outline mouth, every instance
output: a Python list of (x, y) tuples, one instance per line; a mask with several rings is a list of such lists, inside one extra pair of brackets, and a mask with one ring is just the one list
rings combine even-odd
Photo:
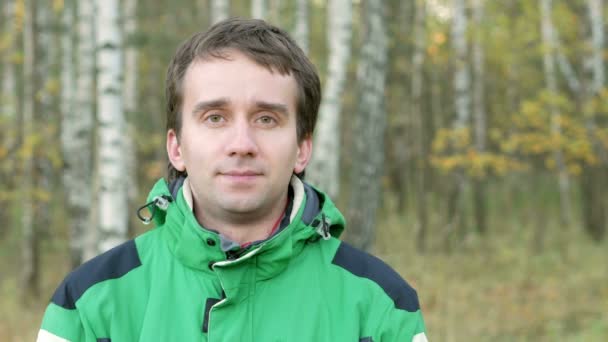
[(230, 170), (225, 172), (220, 172), (219, 175), (224, 179), (230, 182), (241, 183), (245, 183), (254, 181), (258, 179), (258, 177), (262, 176), (263, 173), (252, 170)]
[(263, 175), (259, 172), (258, 172), (251, 170), (231, 170), (229, 171), (220, 173), (221, 175), (235, 177), (251, 177)]

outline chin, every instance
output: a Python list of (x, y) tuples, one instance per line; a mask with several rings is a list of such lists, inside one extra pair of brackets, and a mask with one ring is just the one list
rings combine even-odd
[(223, 206), (226, 211), (237, 213), (248, 213), (253, 212), (261, 208), (260, 204), (258, 200), (249, 198), (250, 199), (239, 199), (229, 200), (225, 202)]

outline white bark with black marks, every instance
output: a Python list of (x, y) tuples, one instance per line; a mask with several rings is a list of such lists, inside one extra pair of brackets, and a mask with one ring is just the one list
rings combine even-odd
[[(123, 37), (126, 37), (130, 43), (125, 46), (124, 99), (124, 109), (128, 128), (137, 120), (135, 116), (138, 110), (138, 99), (137, 95), (138, 79), (138, 50), (134, 44), (133, 39), (137, 31), (137, 20), (136, 11), (138, 3), (137, 0), (123, 0), (124, 8), (124, 32)], [(128, 133), (123, 136), (125, 149), (126, 161), (125, 177), (127, 178), (127, 190), (129, 202), (133, 202), (136, 198), (138, 192), (137, 185), (137, 157), (135, 140), (135, 130), (126, 129)]]
[(97, 0), (97, 22), (96, 26), (97, 50), (97, 113), (98, 121), (97, 138), (98, 154), (97, 162), (99, 205), (99, 235), (97, 247), (101, 253), (125, 241), (128, 227), (127, 182), (124, 137), (127, 133), (124, 112), (122, 93), (123, 89), (122, 79), (123, 73), (122, 56), (123, 50), (121, 32), (119, 24), (119, 0)]
[(342, 107), (342, 98), (348, 67), (351, 57), (352, 25), (352, 2), (348, 0), (331, 0), (329, 3), (327, 21), (328, 26), (327, 35), (329, 52), (328, 63), (328, 73), (321, 104), (314, 138), (312, 159), (306, 170), (308, 180), (321, 189), (334, 199), (339, 195), (340, 173), (339, 163), (340, 159), (340, 119)]
[(387, 31), (385, 17), (385, 1), (379, 0), (370, 0), (365, 3), (364, 19), (366, 31), (361, 51), (357, 73), (357, 83), (359, 87), (359, 102), (354, 124), (353, 165), (351, 169), (350, 190), (350, 197), (348, 209), (348, 220), (350, 228), (347, 238), (356, 247), (366, 250), (370, 249), (374, 240), (377, 211), (380, 203), (381, 193), (381, 179), (383, 174), (384, 154), (384, 138), (387, 122), (387, 117), (384, 104), (384, 96), (387, 66), (387, 52), (388, 48)]
[[(96, 241), (97, 237), (96, 224), (91, 217), (91, 212), (94, 208), (93, 193), (93, 151), (94, 103), (95, 49), (95, 33), (94, 0), (79, 0), (77, 7), (77, 14), (75, 20), (77, 46), (76, 51), (75, 89), (73, 93), (74, 98), (72, 110), (64, 109), (62, 125), (62, 149), (64, 157), (64, 183), (70, 216), (70, 246), (72, 267), (97, 255)], [(62, 88), (69, 87), (70, 80), (66, 79)], [(71, 63), (70, 59), (64, 59), (64, 70), (67, 69), (66, 63)]]
[[(74, 1), (66, 2), (62, 16), (64, 33), (62, 39), (62, 106), (61, 139), (62, 153), (64, 162), (63, 177), (63, 185), (67, 200), (67, 207), (69, 220), (70, 250), (71, 267), (75, 267), (84, 261), (84, 236), (91, 224), (89, 217), (91, 202), (91, 185), (92, 107), (91, 94), (88, 94), (87, 102), (89, 107), (83, 106), (81, 99), (76, 97), (77, 84), (92, 91), (92, 84), (86, 84), (77, 79), (73, 51), (75, 47), (73, 34), (71, 28), (80, 26), (85, 19), (90, 28), (94, 25), (89, 21), (92, 10), (91, 2), (86, 0), (79, 3), (80, 13), (86, 19), (80, 18), (78, 25), (74, 25), (76, 20)], [(87, 71), (80, 67), (78, 71), (81, 77), (88, 78), (92, 82), (94, 70), (91, 69)], [(84, 65), (93, 62), (84, 60), (93, 56), (81, 55), (78, 61)], [(81, 42), (80, 47), (87, 47), (88, 42)], [(88, 72), (89, 76), (81, 74)], [(87, 39), (92, 39), (89, 35)]]

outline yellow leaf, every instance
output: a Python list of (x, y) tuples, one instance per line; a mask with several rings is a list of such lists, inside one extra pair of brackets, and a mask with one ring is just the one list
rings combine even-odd
[(438, 45), (442, 45), (446, 40), (446, 35), (442, 32), (435, 32), (433, 35), (433, 42)]

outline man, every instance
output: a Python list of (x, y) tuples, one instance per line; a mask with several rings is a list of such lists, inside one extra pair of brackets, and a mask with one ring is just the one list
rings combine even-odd
[(179, 48), (169, 66), (166, 83), (167, 109), (167, 150), (170, 163), (170, 182), (161, 179), (150, 192), (148, 206), (152, 217), (142, 219), (156, 221), (156, 228), (87, 262), (70, 274), (59, 287), (46, 311), (38, 341), (420, 341), (426, 341), (424, 325), (416, 293), (398, 274), (378, 259), (355, 249), (337, 239), (344, 228), (344, 219), (329, 198), (300, 179), (311, 156), (313, 132), (321, 95), (319, 79), (313, 65), (285, 32), (260, 20), (231, 19), (218, 23), (207, 32), (194, 35)]

